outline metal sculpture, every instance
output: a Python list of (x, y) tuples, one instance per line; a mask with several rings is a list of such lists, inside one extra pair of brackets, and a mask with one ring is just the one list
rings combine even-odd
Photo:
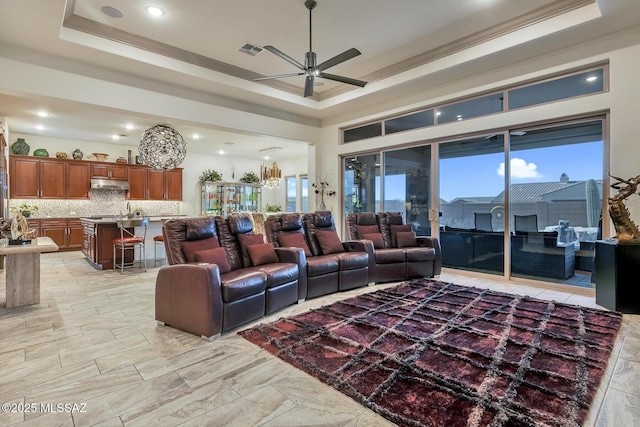
[(640, 181), (640, 175), (626, 180), (613, 176), (609, 174), (609, 176), (618, 181), (609, 186), (618, 190), (618, 194), (612, 197), (608, 198), (609, 212), (616, 231), (616, 238), (620, 240), (627, 240), (640, 239), (640, 231), (637, 225), (631, 220), (629, 212), (625, 205), (624, 201), (629, 197), (637, 192)]

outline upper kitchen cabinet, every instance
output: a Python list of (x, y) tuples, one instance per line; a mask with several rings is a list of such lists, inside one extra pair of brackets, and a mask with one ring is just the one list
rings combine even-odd
[(58, 160), (41, 159), (30, 157), (12, 157), (10, 159), (10, 167), (9, 171), (10, 179), (10, 198), (65, 198), (65, 163)]
[(66, 162), (66, 199), (89, 199), (90, 181), (90, 165), (83, 162)]
[(182, 168), (176, 168), (168, 171), (157, 171), (149, 169), (147, 183), (148, 181), (148, 200), (171, 200), (182, 201)]
[(40, 160), (35, 158), (19, 158), (12, 156), (10, 160), (9, 174), (10, 178), (10, 198), (39, 198), (40, 194)]
[(64, 160), (49, 158), (41, 158), (25, 156), (10, 156), (10, 166), (9, 170), (10, 182), (10, 197), (17, 199), (30, 199), (34, 198), (47, 199), (89, 199), (89, 168), (87, 164), (75, 163)]
[(128, 180), (128, 164), (123, 164), (111, 163), (95, 162), (97, 163), (91, 163), (91, 179), (107, 179)]
[(128, 171), (129, 181), (129, 186), (130, 188), (127, 194), (127, 199), (132, 200), (146, 200), (148, 197), (147, 191), (148, 167), (144, 166), (130, 166)]
[(182, 201), (182, 168), (177, 168), (165, 172), (165, 176), (166, 200)]

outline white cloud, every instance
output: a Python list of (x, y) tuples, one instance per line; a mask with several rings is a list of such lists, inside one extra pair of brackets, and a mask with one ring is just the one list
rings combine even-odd
[[(512, 158), (510, 167), (511, 173), (511, 178), (537, 178), (541, 176), (537, 171), (537, 165), (534, 163), (528, 163), (524, 160), (519, 158)], [(497, 171), (499, 176), (505, 176), (505, 163), (501, 162)]]

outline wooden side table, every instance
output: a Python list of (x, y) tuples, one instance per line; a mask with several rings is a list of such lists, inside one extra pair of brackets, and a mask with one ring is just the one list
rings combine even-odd
[(40, 300), (40, 257), (42, 252), (53, 252), (58, 250), (58, 247), (52, 239), (48, 237), (38, 237), (29, 244), (0, 247), (0, 255), (5, 255), (6, 293), (6, 308), (35, 304), (39, 304)]

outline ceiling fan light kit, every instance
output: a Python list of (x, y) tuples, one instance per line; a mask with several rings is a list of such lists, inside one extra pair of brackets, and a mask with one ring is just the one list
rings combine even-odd
[(323, 71), (355, 57), (362, 53), (356, 49), (352, 48), (325, 61), (317, 65), (316, 53), (312, 50), (312, 11), (317, 4), (315, 0), (307, 0), (303, 3), (309, 11), (309, 50), (305, 55), (304, 65), (292, 58), (273, 46), (269, 45), (263, 46), (264, 49), (273, 53), (301, 70), (303, 72), (291, 73), (264, 77), (253, 79), (256, 81), (268, 80), (272, 79), (305, 75), (304, 97), (308, 97), (313, 95), (314, 80), (317, 77), (357, 86), (364, 87), (368, 82), (347, 77), (326, 73)]

